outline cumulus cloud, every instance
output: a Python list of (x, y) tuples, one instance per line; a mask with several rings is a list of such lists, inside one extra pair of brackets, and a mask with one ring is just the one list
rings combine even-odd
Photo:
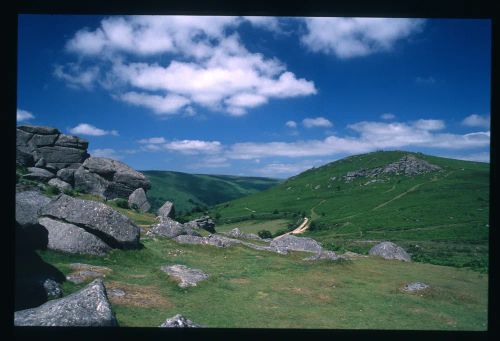
[(284, 124), (289, 128), (297, 128), (297, 123), (295, 121), (291, 120), (289, 121), (288, 121)]
[(386, 120), (391, 120), (395, 119), (396, 116), (394, 114), (390, 113), (383, 113), (380, 117), (381, 119)]
[(302, 121), (303, 125), (307, 128), (320, 127), (332, 127), (333, 125), (329, 120), (323, 117), (318, 117), (314, 118), (307, 118)]
[(244, 19), (249, 22), (254, 26), (263, 29), (276, 32), (281, 32), (280, 24), (278, 18), (274, 17), (262, 16), (245, 16)]
[(306, 33), (301, 36), (301, 42), (311, 51), (334, 55), (342, 59), (364, 56), (378, 52), (390, 50), (396, 42), (409, 36), (421, 30), (424, 20), (418, 19), (382, 18), (318, 18), (305, 18), (306, 29)]
[(479, 153), (474, 153), (462, 155), (443, 155), (443, 157), (451, 158), (455, 159), (468, 161), (485, 162), (489, 163), (490, 161), (490, 153), (488, 152), (477, 152)]
[(265, 176), (277, 177), (282, 176), (287, 176), (300, 173), (309, 169), (316, 165), (324, 163), (323, 160), (306, 160), (295, 163), (270, 163), (260, 167), (255, 170), (258, 174)]
[[(238, 116), (246, 114), (248, 109), (266, 104), (271, 99), (314, 95), (317, 91), (313, 82), (299, 77), (287, 70), (285, 65), (275, 58), (266, 58), (261, 54), (248, 51), (237, 34), (229, 32), (244, 21), (248, 21), (254, 26), (265, 25), (277, 25), (277, 18), (261, 18), (185, 16), (132, 16), (128, 17), (113, 17), (102, 20), (99, 27), (92, 31), (85, 29), (78, 31), (66, 44), (67, 50), (83, 56), (107, 60), (109, 69), (99, 83), (109, 90), (117, 89), (121, 92), (124, 85), (134, 89), (127, 92), (119, 93), (113, 97), (123, 101), (150, 109), (157, 114), (170, 114), (179, 113), (184, 106), (196, 104), (214, 111), (223, 111), (231, 115)], [(158, 55), (167, 54), (173, 57), (168, 65), (133, 61), (134, 57)], [(72, 75), (58, 71), (58, 75), (69, 82), (77, 83), (77, 71)], [(86, 83), (91, 84), (91, 76)], [(126, 54), (129, 58), (122, 58)]]
[(418, 129), (427, 130), (440, 130), (445, 128), (445, 124), (443, 120), (427, 119), (420, 119), (414, 122), (413, 121), (413, 126)]
[(73, 88), (77, 89), (79, 88), (92, 89), (99, 76), (100, 71), (98, 67), (94, 66), (85, 68), (78, 64), (73, 63), (69, 63), (65, 65), (56, 65), (53, 72), (54, 76), (59, 79), (65, 82), (67, 86)]
[(122, 159), (122, 156), (115, 150), (111, 148), (105, 148), (101, 149), (96, 149), (89, 151), (89, 155), (90, 154), (95, 157), (104, 157), (114, 159), (118, 159), (116, 160)]
[(24, 110), (18, 109), (17, 108), (16, 114), (16, 118), (18, 122), (20, 122), (28, 120), (35, 118), (35, 116), (30, 112)]
[(231, 164), (229, 163), (227, 158), (218, 156), (211, 156), (203, 158), (200, 162), (199, 162), (189, 165), (189, 168), (197, 169), (204, 168), (225, 168), (230, 166)]
[(473, 114), (469, 116), (468, 116), (462, 121), (462, 125), (470, 127), (478, 127), (489, 128), (490, 126), (490, 116), (488, 115), (480, 116), (482, 115)]
[(150, 138), (147, 138), (139, 140), (138, 142), (142, 144), (162, 144), (168, 142), (162, 137), (154, 137)]
[(119, 135), (117, 131), (115, 130), (109, 130), (109, 131), (101, 129), (89, 124), (85, 123), (81, 123), (76, 126), (70, 129), (70, 133), (77, 135), (82, 135), (99, 136), (110, 135), (117, 136)]

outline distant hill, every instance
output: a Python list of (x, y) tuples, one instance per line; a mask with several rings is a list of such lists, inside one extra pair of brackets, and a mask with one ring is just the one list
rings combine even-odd
[(258, 177), (245, 177), (225, 175), (214, 175), (192, 174), (170, 171), (141, 171), (151, 182), (151, 189), (147, 192), (147, 196), (152, 206), (152, 212), (156, 211), (167, 199), (175, 203), (176, 211), (181, 214), (190, 211), (196, 207), (205, 208), (227, 201), (239, 198), (248, 195), (253, 194), (279, 184), (282, 180)]
[[(305, 234), (335, 248), (345, 244), (351, 249), (367, 250), (373, 240), (399, 240), (417, 256), (423, 259), (441, 254), (438, 264), (471, 265), (484, 266), (487, 261), (487, 252), (489, 228), (489, 163), (463, 161), (401, 151), (387, 151), (351, 156), (299, 174), (270, 189), (216, 206), (209, 214), (220, 216), (219, 223), (233, 223), (237, 221), (268, 220), (272, 217), (289, 219), (292, 224), (303, 214), (313, 221), (311, 229)], [(399, 173), (389, 171), (399, 168), (408, 155), (415, 174), (405, 174), (400, 168)], [(434, 166), (441, 168), (435, 171)]]

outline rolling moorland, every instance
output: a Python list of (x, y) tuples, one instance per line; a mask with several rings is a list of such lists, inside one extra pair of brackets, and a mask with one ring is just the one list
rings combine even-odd
[(220, 203), (232, 200), (264, 190), (277, 184), (281, 181), (276, 179), (256, 177), (244, 177), (224, 175), (214, 175), (192, 174), (170, 171), (149, 171), (140, 171), (151, 181), (151, 188), (147, 193), (148, 199), (154, 212), (164, 204), (167, 200), (175, 203), (176, 210), (178, 215), (183, 215), (195, 209), (205, 210), (210, 207)]
[[(88, 157), (74, 173), (75, 189), (63, 189), (65, 196), (59, 196), (60, 190), (34, 178), (42, 179), (47, 174), (36, 175), (33, 168), (17, 167), (19, 190), (35, 189), (52, 199), (39, 213), (41, 222), (49, 229), (49, 247), (38, 248), (31, 259), (39, 260), (16, 267), (16, 278), (23, 279), (37, 274), (41, 263), (59, 273), (63, 298), (49, 297), (50, 302), (69, 297), (87, 286), (96, 277), (102, 277), (118, 326), (156, 327), (170, 316), (181, 314), (203, 326), (229, 328), (311, 328), (461, 330), (486, 330), (488, 289), (487, 257), (489, 193), (487, 164), (439, 158), (409, 152), (377, 152), (347, 158), (307, 171), (266, 190), (214, 206), (206, 212), (194, 212), (173, 218), (186, 221), (207, 214), (215, 219), (217, 235), (237, 227), (247, 233), (270, 230), (278, 237), (307, 220), (309, 228), (301, 235), (320, 241), (325, 249), (334, 250), (339, 255), (351, 250), (360, 254), (352, 258), (306, 260), (312, 253), (299, 251), (280, 253), (254, 248), (269, 245), (257, 239), (252, 248), (247, 245), (186, 244), (177, 239), (148, 233), (159, 225), (156, 211), (142, 212), (119, 198), (111, 199), (77, 189), (77, 183), (96, 186), (87, 188), (111, 196), (125, 189), (119, 182), (126, 173), (140, 180), (142, 175), (111, 160)], [(112, 212), (118, 211), (140, 227), (140, 238), (132, 239), (131, 248), (113, 246), (100, 255), (73, 253), (53, 249), (56, 241), (61, 249), (80, 247), (92, 251), (92, 244), (71, 244), (71, 235), (56, 236), (52, 227), (64, 223), (75, 231), (92, 232), (94, 218), (86, 212), (102, 211), (95, 218), (112, 217), (127, 224), (134, 231), (133, 225)], [(201, 270), (209, 276), (195, 286), (181, 287), (178, 281), (161, 269), (174, 263)], [(393, 241), (407, 250), (413, 261), (390, 260), (366, 255), (373, 244), (387, 240)], [(379, 171), (404, 158), (417, 170), (422, 165), (407, 156), (428, 161), (435, 169), (410, 175)], [(427, 289), (405, 293), (404, 286), (413, 281), (429, 284)], [(75, 270), (75, 263), (101, 267), (83, 271)], [(198, 227), (199, 238), (211, 236), (209, 232)], [(104, 166), (113, 168), (118, 176), (111, 177)], [(84, 277), (79, 283), (68, 279), (77, 275)], [(26, 252), (20, 249), (16, 258), (21, 261)], [(16, 220), (22, 225), (24, 216), (16, 214)], [(110, 242), (102, 233), (93, 235)], [(58, 172), (58, 177), (65, 177), (65, 172)], [(69, 224), (77, 218), (78, 226)]]

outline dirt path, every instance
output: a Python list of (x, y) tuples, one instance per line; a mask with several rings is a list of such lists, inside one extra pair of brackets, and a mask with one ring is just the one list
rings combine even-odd
[(401, 193), (393, 198), (379, 205), (372, 209), (372, 211), (374, 211), (388, 204), (393, 201), (398, 199), (411, 192), (415, 190), (419, 187), (425, 183), (421, 183), (412, 187), (408, 190), (402, 193)]
[(256, 213), (256, 211), (248, 208), (246, 207), (243, 208), (253, 213)]
[(274, 238), (275, 239), (279, 239), (286, 235), (293, 234), (299, 234), (304, 232), (309, 226), (309, 219), (306, 217), (304, 217), (304, 219), (302, 223), (295, 229), (289, 232), (283, 234)]

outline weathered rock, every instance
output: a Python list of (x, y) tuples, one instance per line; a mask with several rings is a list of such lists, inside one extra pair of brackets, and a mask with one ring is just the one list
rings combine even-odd
[(43, 157), (41, 158), (35, 163), (35, 167), (42, 168), (46, 166), (46, 162), (44, 158)]
[(200, 218), (193, 220), (189, 222), (185, 223), (185, 225), (195, 229), (200, 228), (212, 233), (215, 233), (215, 224), (212, 219), (208, 216), (204, 216)]
[(339, 256), (343, 257), (345, 259), (350, 259), (365, 258), (369, 256), (363, 255), (349, 251), (347, 251)]
[(160, 269), (165, 272), (179, 282), (179, 287), (184, 288), (190, 286), (196, 286), (198, 282), (207, 279), (209, 276), (200, 270), (196, 269), (189, 268), (183, 265), (176, 264), (171, 266), (162, 266)]
[(70, 184), (71, 186), (74, 182), (74, 174), (76, 170), (77, 169), (66, 168), (62, 168), (64, 169), (60, 169), (57, 173), (57, 177), (63, 181)]
[(66, 297), (50, 301), (36, 308), (18, 311), (14, 313), (14, 326), (89, 326), (93, 327), (98, 326), (117, 326), (118, 324), (107, 297), (105, 288), (101, 279), (96, 279), (84, 288)]
[(49, 185), (53, 186), (57, 188), (61, 191), (70, 190), (72, 189), (72, 186), (68, 183), (57, 178), (52, 178), (52, 179), (48, 181), (48, 185)]
[(175, 208), (173, 203), (169, 201), (167, 201), (158, 209), (157, 213), (161, 223), (162, 220), (168, 220), (166, 219), (171, 218), (175, 217)]
[(239, 228), (235, 228), (230, 231), (225, 233), (228, 236), (234, 238), (250, 239), (259, 240), (263, 240), (258, 235), (251, 233), (246, 233), (242, 232)]
[(49, 299), (56, 298), (60, 298), (63, 296), (63, 292), (61, 287), (59, 283), (58, 283), (52, 279), (46, 279), (41, 283), (44, 288)]
[(190, 320), (179, 314), (176, 315), (168, 319), (159, 326), (160, 327), (173, 328), (198, 328), (202, 327), (201, 325), (197, 324)]
[(401, 290), (407, 292), (414, 292), (424, 290), (430, 287), (430, 286), (424, 283), (420, 282), (413, 282), (405, 285)]
[(200, 236), (200, 234), (189, 227), (174, 220), (170, 218), (163, 218), (161, 223), (152, 225), (146, 235), (151, 236), (161, 236), (170, 238), (174, 238), (181, 235)]
[(24, 125), (20, 126), (18, 126), (17, 129), (27, 133), (34, 134), (46, 135), (50, 135), (59, 134), (60, 133), (58, 129), (50, 127), (44, 126)]
[(143, 174), (134, 170), (122, 162), (106, 158), (98, 157), (90, 157), (83, 162), (82, 166), (74, 173), (74, 186), (82, 191), (100, 196), (108, 199), (121, 198), (127, 198), (138, 188), (142, 188), (146, 190), (150, 188), (150, 182)]
[(285, 248), (292, 251), (300, 251), (313, 252), (318, 253), (322, 251), (322, 247), (318, 242), (311, 238), (302, 237), (298, 237), (291, 235), (286, 235), (279, 238), (275, 238), (270, 244), (271, 247), (278, 247)]
[(180, 235), (176, 237), (175, 236), (174, 240), (182, 244), (191, 244), (208, 245), (212, 245), (218, 247), (227, 247), (238, 244), (242, 243), (240, 240), (228, 238), (223, 236), (215, 235), (211, 235), (207, 237), (201, 237), (189, 235)]
[(324, 251), (324, 250), (312, 256), (303, 259), (306, 260), (330, 260), (335, 261), (344, 258), (331, 251)]
[(52, 199), (36, 191), (26, 191), (22, 192), (16, 193), (16, 210), (15, 214), (16, 218), (16, 222), (22, 226), (26, 226), (38, 224), (38, 219), (41, 208), (49, 204)]
[(112, 289), (108, 290), (108, 294), (109, 296), (118, 297), (122, 297), (126, 296), (126, 292), (121, 289), (117, 288), (110, 288)]
[(55, 174), (45, 169), (36, 167), (29, 167), (28, 169), (29, 173), (22, 176), (25, 178), (29, 180), (34, 180), (38, 181), (47, 182), (51, 179), (55, 177)]
[(96, 255), (105, 255), (112, 248), (95, 235), (85, 231), (84, 229), (69, 223), (59, 221), (46, 217), (41, 217), (39, 220), (39, 224), (47, 229), (48, 233), (48, 243), (47, 247), (50, 249), (71, 253), (76, 253)]
[(136, 205), (138, 209), (142, 212), (146, 212), (150, 210), (151, 206), (148, 201), (146, 194), (143, 188), (141, 187), (133, 191), (130, 195), (128, 199), (129, 207), (133, 207), (133, 205)]
[(23, 150), (16, 149), (16, 165), (25, 166), (25, 167), (29, 167), (33, 166), (35, 162), (34, 161), (33, 155), (27, 152), (21, 151)]
[(75, 271), (65, 277), (66, 279), (76, 284), (79, 284), (91, 280), (98, 278), (105, 278), (108, 273), (112, 272), (112, 269), (108, 268), (108, 267), (92, 265), (80, 263), (72, 263), (68, 266)]
[(369, 254), (373, 256), (379, 256), (385, 259), (395, 259), (408, 262), (411, 261), (411, 258), (404, 249), (397, 245), (391, 242), (383, 242), (376, 245), (370, 249)]
[(97, 236), (110, 246), (114, 248), (135, 248), (139, 246), (139, 239), (140, 231), (138, 226), (133, 223), (130, 219), (103, 203), (88, 200), (84, 200), (71, 197), (62, 193), (41, 210), (41, 215), (64, 221), (82, 228), (86, 231)]

